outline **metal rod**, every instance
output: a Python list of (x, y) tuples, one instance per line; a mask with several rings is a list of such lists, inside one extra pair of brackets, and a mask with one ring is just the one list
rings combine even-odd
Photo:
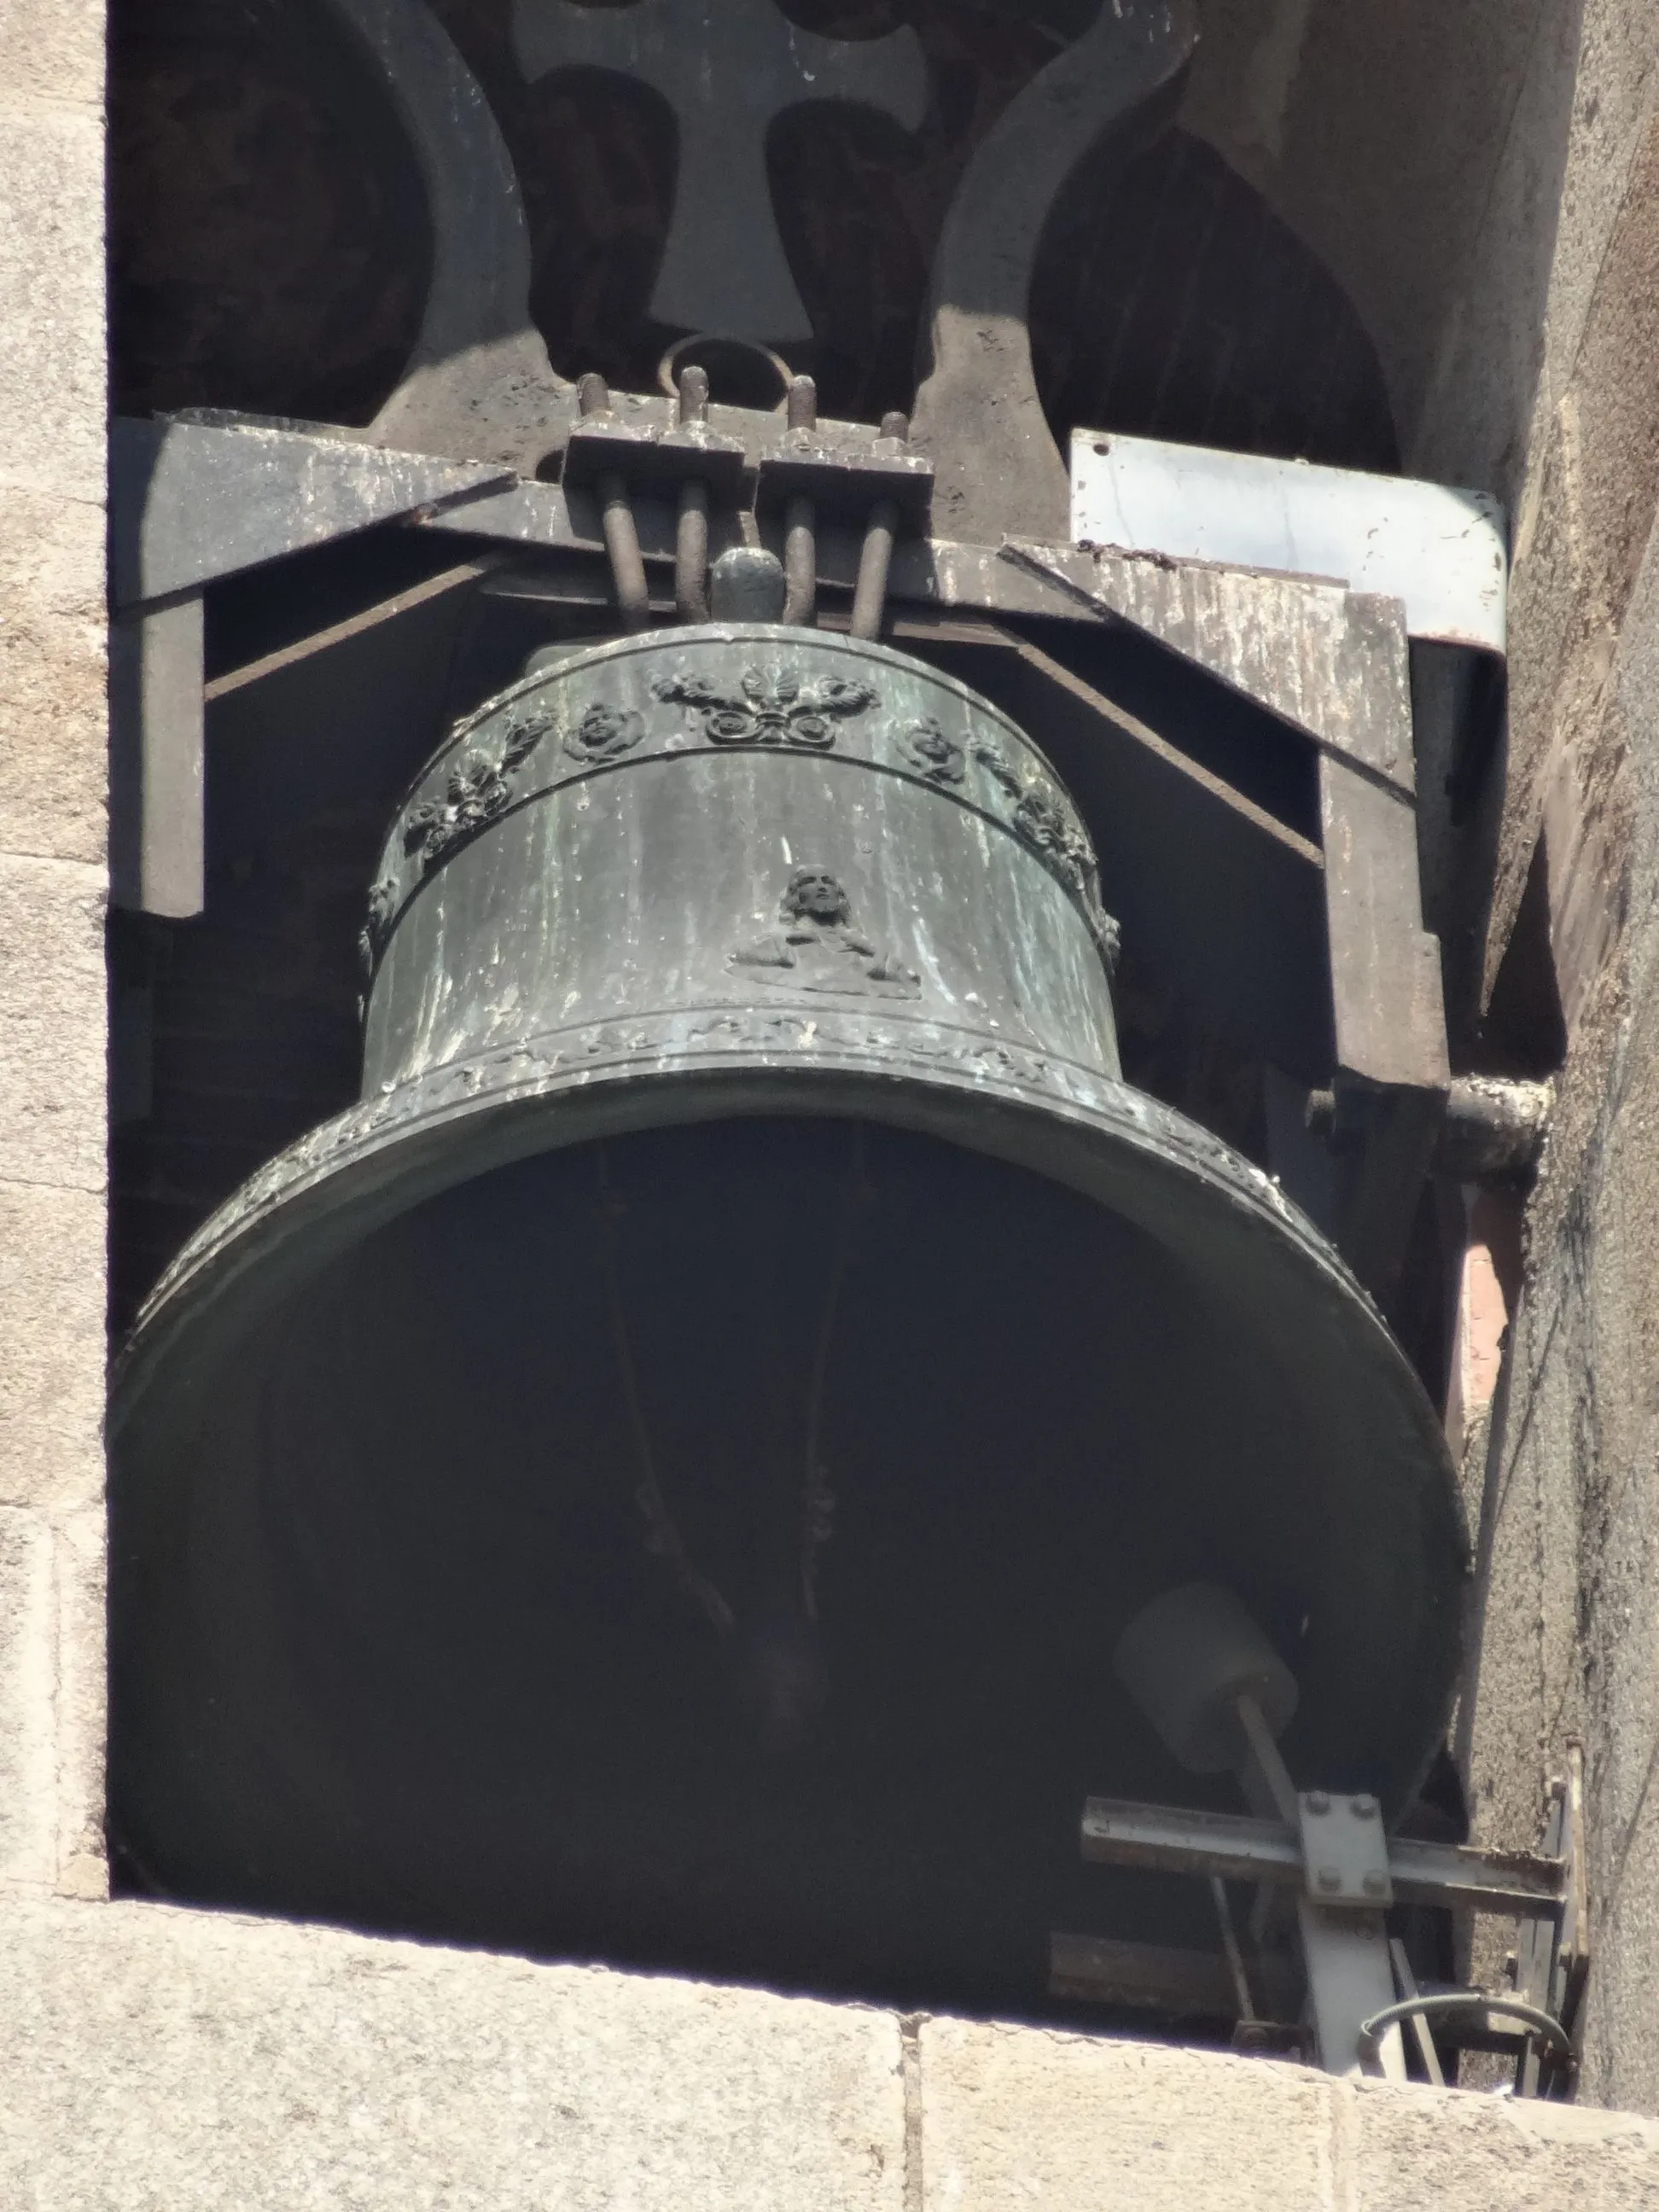
[(784, 558), (786, 595), (781, 621), (789, 626), (809, 626), (812, 622), (816, 608), (817, 571), (816, 505), (811, 497), (797, 494), (787, 502)]
[(787, 387), (786, 405), (787, 427), (791, 429), (810, 429), (816, 427), (817, 416), (817, 398), (815, 380), (809, 375), (793, 376)]
[(620, 474), (611, 471), (598, 477), (596, 489), (601, 504), (603, 531), (618, 606), (624, 629), (639, 631), (648, 626), (650, 617), (647, 586), (636, 526), (627, 486)]
[(702, 479), (688, 479), (680, 484), (676, 538), (675, 591), (677, 611), (683, 623), (706, 623), (710, 618), (708, 592), (708, 488)]
[[(1410, 2021), (1419, 2053), (1431, 2084), (1438, 2087), (1445, 2087), (1443, 2074), (1427, 2021), (1420, 2009), (1411, 2013)], [(1401, 1997), (1415, 2001), (1421, 1994), (1412, 1971), (1403, 1942), (1397, 1937), (1391, 1937), (1389, 1946), (1396, 1984)]]
[(1272, 1733), (1255, 1698), (1243, 1693), (1235, 1699), (1235, 1710), (1249, 1758), (1254, 1763), (1280, 1817), (1295, 1828), (1299, 1822), (1299, 1811), (1297, 1792)]
[(885, 498), (877, 501), (871, 509), (861, 550), (848, 633), (856, 639), (874, 640), (879, 636), (884, 616), (890, 562), (899, 521), (898, 507), (894, 501)]
[(692, 363), (682, 370), (678, 380), (678, 418), (682, 427), (707, 423), (709, 393), (709, 380), (706, 368)]
[(1218, 1876), (1210, 1876), (1210, 1886), (1218, 1921), (1224, 1951), (1234, 1990), (1240, 2023), (1254, 2023), (1257, 2017), (1254, 2010), (1249, 1983), (1233, 1923), (1224, 1884)]

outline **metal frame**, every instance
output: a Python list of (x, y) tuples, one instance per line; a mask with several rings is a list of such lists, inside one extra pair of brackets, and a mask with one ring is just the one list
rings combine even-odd
[[(1582, 1751), (1572, 1744), (1566, 1774), (1552, 1784), (1540, 1852), (1503, 1852), (1386, 1835), (1375, 1798), (1320, 1791), (1294, 1793), (1279, 1766), (1267, 1794), (1289, 1799), (1276, 1815), (1243, 1815), (1093, 1797), (1084, 1807), (1079, 1842), (1085, 1862), (1210, 1880), (1221, 1905), (1221, 1947), (1210, 1955), (1061, 1932), (1051, 1938), (1051, 1987), (1055, 1994), (1152, 2011), (1170, 2019), (1234, 2015), (1237, 2048), (1303, 2053), (1309, 2043), (1326, 2071), (1407, 2074), (1401, 2027), (1410, 2027), (1424, 2074), (1441, 2079), (1437, 2045), (1513, 2056), (1516, 2095), (1560, 2099), (1572, 2094), (1589, 1954)], [(1385, 1916), (1395, 1904), (1512, 1917), (1521, 1924), (1513, 1993), (1419, 1986)], [(1259, 1946), (1248, 1962), (1237, 1948), (1222, 1884), (1249, 1884), (1258, 1900), (1251, 1922)], [(1294, 1900), (1296, 1937), (1287, 1947), (1285, 1917), (1270, 1899)], [(1254, 2009), (1253, 1990), (1271, 2008), (1265, 2019)]]
[[(1333, 1037), (1342, 1201), (1327, 1227), (1372, 1294), (1386, 1301), (1400, 1268), (1416, 1192), (1430, 1166), (1449, 1081), (1437, 946), (1422, 926), (1407, 629), (1399, 602), (1320, 581), (1020, 540), (975, 545), (924, 534), (932, 467), (896, 426), (818, 422), (810, 405), (786, 416), (708, 405), (690, 426), (672, 400), (580, 394), (544, 435), (571, 454), (568, 485), (527, 480), (499, 465), (407, 454), (336, 433), (220, 418), (118, 425), (112, 495), (118, 635), (143, 634), (118, 696), (116, 873), (118, 902), (181, 915), (201, 906), (201, 728), (177, 603), (256, 565), (381, 524), (452, 533), (523, 556), (489, 590), (599, 612), (615, 600), (616, 549), (629, 546), (626, 625), (673, 617), (683, 522), (676, 483), (704, 482), (703, 556), (756, 537), (800, 567), (797, 602), (823, 623), (933, 622), (936, 636), (965, 618), (1010, 656), (1021, 710), (1119, 780), (1135, 803), (1098, 810), (1133, 932), (1175, 952), (1230, 1016), (1248, 1018), (1272, 1056), (1295, 1070), (1298, 1036), (1327, 1024)], [(1263, 716), (1263, 738), (1305, 749), (1318, 785), (1319, 840), (1289, 828), (1065, 666), (1022, 625), (1033, 617), (1141, 637), (1179, 671)], [(1183, 863), (1257, 921), (1257, 932), (1180, 951), (1183, 907), (1169, 895)], [(1317, 1016), (1298, 980), (1322, 930), (1329, 955)], [(872, 564), (870, 525), (892, 504)]]

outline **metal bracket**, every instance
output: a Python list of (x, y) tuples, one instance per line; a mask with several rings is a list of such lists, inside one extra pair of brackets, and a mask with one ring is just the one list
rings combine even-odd
[(182, 920), (201, 912), (205, 903), (204, 606), (199, 592), (118, 615), (110, 627), (110, 896), (114, 906)]
[[(1062, 616), (1138, 628), (1196, 674), (1251, 700), (1316, 749), (1323, 852), (1109, 703), (1024, 636), (1004, 633), (1037, 718), (1076, 726), (1075, 759), (1139, 794), (1124, 819), (1168, 821), (1158, 855), (1125, 838), (1114, 864), (1128, 915), (1156, 912), (1155, 939), (1250, 1019), (1275, 1061), (1318, 1080), (1328, 1023), (1340, 1082), (1368, 1100), (1363, 1144), (1342, 1164), (1347, 1198), (1337, 1238), (1374, 1296), (1388, 1295), (1444, 1100), (1446, 1054), (1436, 944), (1422, 929), (1413, 796), (1410, 701), (1403, 624), (1395, 604), (1300, 580), (1197, 568), (1178, 571), (1060, 546), (961, 547), (917, 537), (891, 544), (886, 594), (896, 602)], [(871, 534), (837, 524), (868, 507), (874, 492), (919, 521), (932, 473), (925, 458), (866, 426), (815, 422), (805, 430), (773, 414), (714, 408), (692, 428), (675, 422), (672, 402), (623, 394), (584, 416), (572, 408), (545, 435), (566, 445), (566, 483), (558, 487), (341, 437), (230, 422), (118, 425), (113, 502), (117, 602), (152, 602), (376, 523), (400, 520), (602, 565), (611, 507), (586, 486), (622, 483), (639, 545), (634, 618), (651, 619), (650, 566), (677, 559), (676, 491), (694, 477), (738, 505), (752, 482), (759, 513), (741, 529), (776, 534), (793, 502), (812, 501), (814, 587), (853, 592)], [(1202, 919), (1197, 904), (1168, 898), (1165, 850), (1177, 850), (1265, 927), (1219, 966), (1212, 929), (1201, 958), (1180, 937)], [(170, 706), (166, 743), (145, 735), (147, 708), (126, 752), (143, 763), (145, 836), (188, 811), (189, 790), (159, 775), (189, 724)], [(711, 514), (710, 558), (740, 519)], [(1322, 907), (1330, 980), (1320, 977)]]
[[(1504, 1852), (1388, 1835), (1374, 1797), (1315, 1790), (1295, 1794), (1296, 1821), (1091, 1797), (1084, 1807), (1080, 1847), (1085, 1862), (1254, 1884), (1259, 1895), (1295, 1898), (1295, 1960), (1269, 1946), (1249, 1961), (1249, 1980), (1282, 2014), (1276, 2023), (1241, 2017), (1237, 2048), (1282, 2049), (1294, 2033), (1283, 2014), (1297, 1988), (1305, 1989), (1309, 2023), (1321, 2065), (1329, 2072), (1407, 2072), (1401, 2027), (1409, 2025), (1427, 2078), (1439, 2069), (1428, 2033), (1453, 2048), (1507, 2051), (1517, 2058), (1516, 2094), (1559, 2098), (1571, 2094), (1576, 2069), (1569, 2054), (1580, 2017), (1589, 1964), (1581, 1753), (1571, 1746), (1566, 1774), (1553, 1785), (1540, 1853)], [(1228, 2016), (1231, 1981), (1227, 1958), (1059, 1933), (1051, 1941), (1051, 1986), (1057, 1994), (1144, 2008), (1171, 2019)], [(1515, 1997), (1418, 1984), (1389, 1934), (1387, 1912), (1395, 1903), (1493, 1914), (1520, 1922)], [(1276, 1923), (1259, 1908), (1257, 1929)]]

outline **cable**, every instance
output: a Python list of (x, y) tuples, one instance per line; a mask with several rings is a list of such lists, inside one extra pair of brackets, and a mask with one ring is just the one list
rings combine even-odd
[(1363, 2053), (1375, 2057), (1387, 2029), (1411, 2020), (1468, 2012), (1483, 2012), (1516, 2020), (1553, 2046), (1569, 2063), (1577, 2064), (1577, 2053), (1569, 2034), (1559, 2021), (1546, 2011), (1522, 2001), (1470, 1990), (1432, 1993), (1406, 1998), (1379, 2011), (1361, 2022), (1358, 2039)]

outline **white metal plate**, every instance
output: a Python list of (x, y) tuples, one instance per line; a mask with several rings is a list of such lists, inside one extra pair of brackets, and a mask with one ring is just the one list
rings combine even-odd
[(1079, 545), (1322, 579), (1403, 600), (1410, 635), (1502, 653), (1506, 636), (1507, 547), (1504, 510), (1487, 495), (1418, 481), (1100, 432), (1077, 430), (1072, 434), (1072, 538)]

